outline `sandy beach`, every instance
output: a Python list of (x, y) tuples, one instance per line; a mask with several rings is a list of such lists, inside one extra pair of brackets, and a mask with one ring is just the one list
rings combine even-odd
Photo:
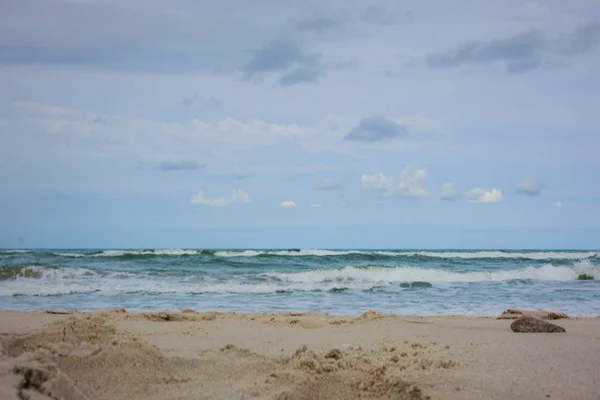
[(600, 399), (600, 318), (563, 319), (555, 322), (566, 329), (566, 333), (515, 333), (509, 328), (512, 320), (475, 317), (436, 317), (396, 316), (370, 312), (357, 317), (343, 317), (320, 314), (267, 314), (199, 313), (188, 310), (176, 313), (129, 313), (122, 309), (103, 312), (64, 314), (0, 311), (2, 350), (0, 365), (0, 399), (8, 399), (348, 399), (357, 398), (402, 399)]

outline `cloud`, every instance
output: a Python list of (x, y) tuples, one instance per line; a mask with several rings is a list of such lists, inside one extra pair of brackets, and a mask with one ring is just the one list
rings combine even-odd
[(552, 39), (544, 32), (537, 30), (531, 30), (507, 37), (483, 41), (469, 41), (449, 51), (429, 55), (426, 59), (426, 64), (431, 68), (451, 68), (466, 64), (475, 65), (481, 65), (495, 63), (503, 63), (507, 74), (511, 75), (524, 73), (536, 69), (541, 66), (547, 57), (552, 56), (581, 54), (591, 50), (600, 43), (600, 22), (592, 21), (586, 24), (576, 27), (572, 32)]
[(321, 206), (322, 205), (318, 203), (317, 203), (310, 204), (310, 207), (313, 208), (320, 208)]
[(245, 192), (240, 190), (238, 190), (233, 192), (232, 197), (232, 203), (247, 203), (251, 202), (251, 198), (248, 193)]
[(340, 182), (330, 179), (324, 179), (317, 182), (314, 187), (315, 190), (330, 191), (343, 190), (343, 186)]
[(166, 171), (187, 170), (193, 170), (200, 169), (205, 167), (205, 165), (199, 163), (193, 160), (165, 160), (160, 163), (157, 167), (157, 169)]
[(469, 203), (495, 203), (501, 201), (502, 197), (502, 191), (497, 189), (488, 190), (483, 188), (477, 188), (469, 191)]
[(540, 195), (543, 187), (539, 182), (532, 178), (525, 178), (518, 186), (516, 190), (517, 193), (532, 197)]
[(562, 202), (560, 201), (558, 201), (554, 203), (554, 207), (558, 208), (562, 208), (563, 206)]
[(251, 202), (251, 198), (248, 193), (240, 190), (235, 190), (237, 191), (233, 191), (231, 198), (219, 197), (205, 197), (202, 191), (191, 197), (190, 203), (194, 204), (198, 204), (205, 205), (213, 207), (221, 207), (225, 206), (229, 204), (240, 203), (247, 203)]
[(199, 192), (191, 198), (190, 202), (193, 204), (200, 204), (209, 206), (214, 207), (220, 207), (225, 206), (229, 204), (229, 200), (225, 198), (205, 197), (203, 193)]
[(280, 207), (285, 208), (293, 208), (297, 206), (297, 205), (294, 201), (290, 200), (286, 201), (282, 201), (280, 204)]
[[(132, 7), (124, 2), (110, 1), (65, 1), (41, 2), (34, 0), (3, 0), (1, 4), (0, 38), (11, 38), (0, 40), (0, 65), (27, 65), (72, 66), (89, 69), (109, 69), (158, 73), (187, 73), (231, 67), (231, 63), (239, 54), (240, 47), (253, 46), (257, 41), (256, 24), (237, 24), (236, 17), (227, 6), (215, 4), (211, 6), (194, 1), (181, 3), (175, 12), (164, 2), (150, 1), (147, 7)], [(282, 17), (271, 13), (261, 20), (261, 30), (275, 30), (273, 22)], [(226, 26), (227, 35), (218, 34)], [(252, 10), (260, 7), (252, 5)], [(135, 20), (135, 29), (131, 28)]]
[(324, 71), (322, 67), (318, 66), (317, 68), (311, 67), (301, 67), (287, 73), (280, 78), (278, 82), (282, 86), (289, 86), (301, 83), (316, 83), (319, 77), (323, 75)]
[(256, 52), (251, 60), (242, 70), (244, 74), (244, 79), (249, 80), (258, 78), (262, 78), (265, 74), (277, 72), (285, 72), (279, 79), (279, 84), (283, 86), (287, 86), (300, 83), (311, 82), (316, 82), (319, 77), (324, 74), (325, 70), (321, 54), (308, 52), (303, 48), (299, 42), (287, 40), (277, 40), (269, 43)]
[(322, 33), (326, 31), (335, 29), (342, 25), (342, 21), (334, 19), (329, 17), (321, 16), (315, 16), (311, 17), (305, 18), (299, 20), (294, 24), (296, 28), (301, 31), (313, 31), (318, 33)]
[(388, 118), (381, 116), (374, 116), (376, 117), (365, 118), (360, 121), (358, 125), (347, 133), (344, 137), (345, 140), (356, 141), (374, 142), (386, 140), (392, 140), (410, 137), (410, 134), (406, 125), (402, 125)]
[(600, 21), (591, 21), (586, 24), (577, 27), (568, 35), (562, 38), (560, 45), (560, 50), (564, 53), (570, 55), (584, 53), (592, 49), (600, 43)]
[(381, 7), (374, 6), (370, 6), (365, 9), (364, 17), (365, 21), (370, 24), (380, 26), (388, 26), (395, 25), (401, 23), (409, 23), (413, 21), (413, 16), (411, 11), (407, 11), (400, 15), (397, 13), (386, 9)]
[(503, 61), (509, 64), (514, 63), (530, 62), (539, 57), (539, 54), (547, 44), (547, 40), (543, 32), (532, 30), (520, 34), (505, 38), (491, 40), (486, 42), (478, 41), (471, 41), (464, 44), (455, 49), (442, 53), (428, 56), (426, 61), (429, 66), (433, 68), (449, 68), (464, 64), (488, 63), (498, 61)]
[(406, 197), (422, 197), (427, 196), (426, 186), (427, 176), (427, 172), (422, 169), (418, 169), (408, 166), (403, 169), (397, 177), (391, 176), (387, 176), (381, 173), (372, 175), (362, 175), (361, 182), (364, 189), (373, 191), (379, 194), (380, 198), (393, 196)]
[(457, 190), (453, 187), (452, 183), (447, 183), (443, 185), (442, 186), (440, 190), (442, 200), (446, 200), (450, 201), (460, 199), (463, 195)]

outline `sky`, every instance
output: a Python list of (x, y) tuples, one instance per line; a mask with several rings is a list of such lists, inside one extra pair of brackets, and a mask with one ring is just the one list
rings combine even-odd
[(0, 248), (147, 248), (151, 247), (222, 248), (600, 248), (600, 2), (595, 0), (407, 1), (364, 0), (247, 1), (137, 0), (0, 0)]

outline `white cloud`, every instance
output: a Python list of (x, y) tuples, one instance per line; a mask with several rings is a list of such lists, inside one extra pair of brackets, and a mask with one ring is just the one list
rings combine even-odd
[(362, 175), (361, 182), (364, 189), (375, 191), (382, 197), (394, 196), (409, 197), (423, 197), (428, 195), (425, 187), (427, 178), (427, 174), (426, 170), (420, 169), (416, 169), (410, 166), (406, 166), (397, 177), (384, 175), (383, 173), (371, 175)]
[(294, 201), (290, 200), (286, 201), (282, 201), (280, 204), (280, 207), (285, 208), (292, 208), (297, 206), (297, 205)]
[(221, 207), (225, 206), (229, 204), (240, 203), (247, 203), (251, 202), (251, 198), (248, 193), (240, 190), (235, 190), (237, 191), (233, 191), (231, 198), (219, 197), (205, 197), (202, 191), (193, 196), (190, 201), (193, 204), (198, 204), (205, 205), (213, 207)]
[(220, 207), (225, 206), (230, 202), (225, 198), (206, 197), (201, 191), (191, 198), (190, 202), (194, 204), (200, 204), (209, 206), (214, 207)]
[(502, 192), (498, 189), (492, 189), (489, 191), (483, 188), (478, 188), (470, 190), (469, 195), (469, 202), (474, 203), (495, 203), (501, 201), (502, 197)]
[(233, 192), (232, 197), (232, 203), (247, 203), (251, 202), (251, 198), (248, 193), (245, 192), (240, 190), (237, 190)]
[(562, 208), (563, 206), (563, 205), (561, 201), (558, 201), (554, 203), (554, 206), (557, 208)]
[(453, 187), (452, 183), (447, 183), (443, 185), (442, 186), (440, 190), (441, 195), (441, 199), (446, 200), (453, 201), (451, 200), (456, 200), (462, 197), (462, 194), (457, 190)]
[(530, 197), (537, 196), (541, 193), (542, 185), (533, 178), (529, 177), (523, 180), (518, 186), (516, 190), (518, 194), (523, 194)]

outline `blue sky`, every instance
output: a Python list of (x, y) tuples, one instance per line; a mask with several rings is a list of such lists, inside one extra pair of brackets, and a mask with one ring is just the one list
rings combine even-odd
[(523, 248), (600, 248), (600, 101), (600, 2), (589, 0), (449, 1), (232, 1), (0, 0), (0, 247), (272, 247)]

